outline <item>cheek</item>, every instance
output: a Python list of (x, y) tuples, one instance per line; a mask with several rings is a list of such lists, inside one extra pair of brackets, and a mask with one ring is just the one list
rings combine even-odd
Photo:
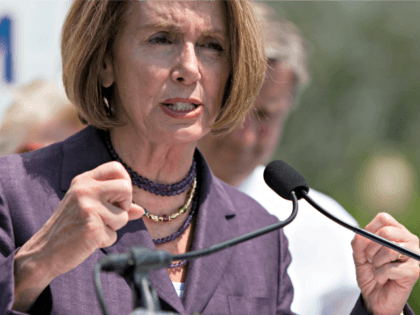
[(160, 95), (159, 93), (165, 81), (168, 74), (166, 69), (152, 63), (149, 63), (140, 58), (132, 58), (134, 59), (124, 61), (122, 60), (116, 64), (116, 84), (118, 88), (118, 92), (121, 102), (128, 104), (137, 104), (139, 103), (144, 104), (153, 101), (155, 97)]
[(229, 66), (227, 62), (215, 61), (212, 63), (203, 63), (202, 68), (203, 72), (202, 81), (208, 91), (210, 97), (215, 100), (218, 104), (219, 107), (223, 99), (224, 92), (228, 77), (229, 73), (228, 70)]
[(147, 91), (152, 87), (159, 84), (158, 83), (163, 76), (165, 76), (165, 71), (160, 67), (143, 62), (143, 59), (138, 61), (130, 62), (125, 63), (124, 67), (120, 76), (125, 78), (124, 85), (129, 86), (132, 88), (141, 89)]

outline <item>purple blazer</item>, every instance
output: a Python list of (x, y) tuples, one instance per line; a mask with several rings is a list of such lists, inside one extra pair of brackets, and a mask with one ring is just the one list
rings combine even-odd
[[(154, 270), (150, 274), (150, 279), (157, 292), (163, 309), (184, 314), (200, 313), (205, 314), (292, 314), (290, 307), (293, 297), (293, 288), (286, 271), (291, 259), (286, 238), (280, 230), (189, 263), (184, 295), (179, 299), (165, 269)], [(90, 126), (64, 141), (34, 152), (0, 158), (0, 314), (22, 314), (11, 310), (13, 302), (13, 259), (15, 251), (43, 226), (67, 191), (73, 177), (112, 160), (97, 130)], [(214, 177), (201, 154), (196, 151), (199, 189), (199, 207), (192, 250), (202, 249), (276, 222), (276, 218), (268, 214), (257, 202)], [(78, 267), (54, 279), (43, 292), (29, 312), (31, 314), (102, 314), (96, 296), (93, 278), (93, 267), (104, 255), (128, 252), (133, 245), (143, 245), (151, 249), (156, 248), (141, 218), (140, 219), (129, 223), (119, 231), (116, 243), (110, 247), (97, 250)], [(101, 278), (105, 298), (110, 314), (130, 314), (132, 310), (132, 293), (124, 279), (114, 274), (102, 273)], [(359, 301), (352, 314), (368, 314)]]

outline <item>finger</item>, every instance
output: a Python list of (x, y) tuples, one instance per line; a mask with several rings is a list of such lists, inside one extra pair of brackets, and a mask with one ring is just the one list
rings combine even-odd
[(412, 285), (416, 282), (419, 276), (419, 265), (410, 261), (404, 262), (395, 262), (386, 264), (382, 266), (374, 271), (375, 280), (380, 284), (383, 285), (389, 280), (399, 281), (397, 282), (402, 286), (406, 285), (411, 290)]
[(128, 211), (122, 210), (122, 209), (111, 204), (107, 204), (103, 210), (103, 208), (99, 211), (99, 215), (100, 215), (105, 226), (107, 226), (113, 230), (116, 231), (120, 229), (126, 225), (129, 221), (136, 220), (140, 218), (144, 215), (144, 208), (132, 203)]
[[(384, 226), (378, 230), (377, 230), (375, 234), (383, 238), (396, 243), (403, 243), (407, 242), (410, 238), (410, 232), (404, 228), (397, 227), (393, 226)], [(366, 250), (367, 257), (369, 261), (373, 261), (373, 259), (384, 246), (371, 240)]]
[(125, 179), (130, 181), (131, 183), (131, 179), (130, 176), (122, 164), (116, 161), (112, 161), (101, 165), (91, 171), (90, 172), (90, 176), (94, 179), (102, 181), (116, 179)]
[(129, 219), (128, 219), (129, 221), (134, 220), (136, 220), (140, 218), (144, 215), (145, 211), (144, 208), (143, 208), (136, 204), (132, 203), (130, 208), (128, 212)]
[(370, 232), (376, 234), (376, 232), (380, 229), (385, 226), (404, 227), (390, 215), (387, 213), (380, 213), (375, 216), (375, 217), (366, 227), (365, 229)]
[(128, 223), (129, 217), (128, 212), (122, 209), (111, 204), (106, 204), (98, 210), (98, 214), (99, 214), (105, 226), (106, 226), (110, 228), (114, 231), (116, 231), (120, 229)]
[(117, 240), (117, 235), (116, 231), (111, 228), (107, 226), (105, 226), (104, 231), (104, 238), (103, 238), (101, 246), (98, 248), (108, 247), (113, 245)]
[(111, 204), (120, 208), (126, 211), (130, 209), (132, 201), (132, 186), (131, 181), (124, 179), (117, 179), (115, 180), (109, 180), (98, 183), (99, 190), (101, 200)]
[[(372, 263), (375, 269), (377, 269), (386, 264), (392, 262), (402, 262), (407, 260), (409, 258), (406, 256), (403, 257), (405, 258), (398, 260), (399, 255), (400, 257), (400, 253), (392, 249), (385, 246), (382, 246), (382, 247), (372, 259)], [(399, 243), (400, 246), (404, 246), (405, 248), (405, 243)]]

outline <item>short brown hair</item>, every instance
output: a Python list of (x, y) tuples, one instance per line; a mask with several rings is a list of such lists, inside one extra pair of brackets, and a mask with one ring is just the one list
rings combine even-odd
[[(70, 9), (63, 27), (61, 44), (63, 68), (63, 82), (68, 96), (78, 110), (80, 118), (86, 122), (101, 129), (106, 129), (123, 124), (117, 117), (108, 117), (102, 101), (104, 94), (99, 78), (105, 55), (111, 51), (116, 38), (124, 25), (132, 1), (92, 0), (94, 1), (74, 1)], [(211, 129), (215, 133), (227, 130), (231, 130), (242, 122), (257, 96), (265, 77), (266, 63), (264, 52), (264, 46), (260, 26), (248, 1), (224, 1), (230, 38), (230, 74), (225, 88), (221, 111)]]

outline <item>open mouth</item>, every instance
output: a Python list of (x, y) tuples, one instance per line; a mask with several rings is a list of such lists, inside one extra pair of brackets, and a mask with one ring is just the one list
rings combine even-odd
[(172, 103), (161, 103), (163, 112), (173, 118), (180, 119), (193, 119), (199, 117), (203, 111), (203, 107), (201, 103), (195, 104), (187, 102), (176, 102)]
[(171, 103), (167, 104), (163, 103), (162, 104), (167, 107), (172, 111), (177, 112), (188, 112), (192, 111), (198, 107), (199, 106), (191, 103), (179, 102), (175, 102), (177, 103)]

